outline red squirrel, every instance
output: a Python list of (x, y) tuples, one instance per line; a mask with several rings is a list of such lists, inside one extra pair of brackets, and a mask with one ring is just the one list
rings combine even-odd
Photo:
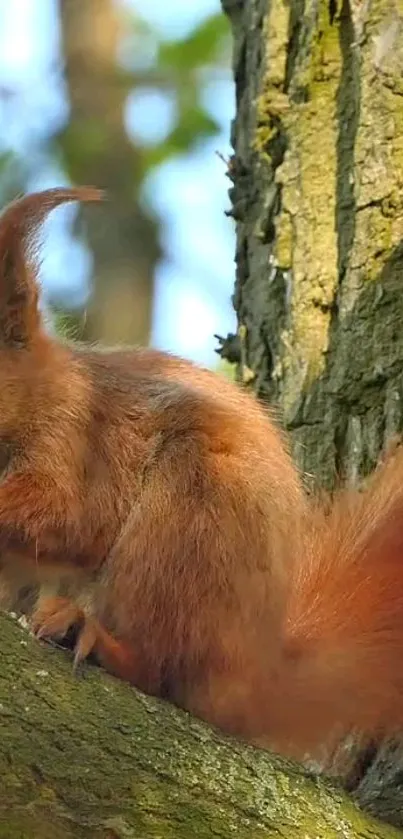
[(25, 197), (8, 206), (0, 220), (0, 543), (3, 575), (53, 584), (67, 579), (72, 595), (41, 598), (32, 616), (32, 628), (39, 637), (61, 637), (74, 625), (78, 627), (76, 661), (93, 652), (105, 669), (148, 693), (164, 697), (224, 731), (297, 757), (317, 753), (323, 742), (357, 729), (366, 734), (391, 733), (403, 725), (403, 679), (400, 663), (403, 641), (403, 456), (389, 460), (362, 494), (339, 493), (328, 509), (307, 497), (283, 436), (270, 414), (256, 399), (222, 377), (173, 356), (153, 350), (97, 349), (64, 343), (46, 333), (38, 307), (37, 235), (46, 213), (66, 201), (100, 201), (100, 191), (84, 188), (50, 190)]

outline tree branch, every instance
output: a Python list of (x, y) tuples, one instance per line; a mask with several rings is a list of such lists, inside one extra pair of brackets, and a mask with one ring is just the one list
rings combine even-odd
[(183, 712), (140, 694), (96, 668), (86, 667), (77, 678), (72, 675), (70, 654), (39, 643), (9, 616), (0, 614), (2, 641), (0, 656), (0, 779), (0, 837), (51, 839), (150, 839), (154, 837), (193, 839), (238, 837), (248, 839), (335, 837), (373, 837), (395, 839), (403, 834), (362, 815), (344, 795), (326, 781), (309, 776), (293, 764), (225, 739)]

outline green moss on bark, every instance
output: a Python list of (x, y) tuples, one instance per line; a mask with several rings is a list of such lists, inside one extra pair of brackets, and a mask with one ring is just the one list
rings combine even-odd
[(377, 836), (381, 839), (393, 839), (400, 834), (365, 818), (343, 794), (325, 782), (308, 776), (293, 764), (230, 741), (180, 711), (142, 695), (94, 668), (86, 668), (78, 679), (72, 675), (70, 655), (38, 643), (9, 618), (1, 616), (2, 640), (0, 678), (0, 836), (9, 839), (74, 839), (88, 837), (95, 839), (215, 839), (233, 836), (248, 839), (290, 838), (301, 839), (328, 839)]

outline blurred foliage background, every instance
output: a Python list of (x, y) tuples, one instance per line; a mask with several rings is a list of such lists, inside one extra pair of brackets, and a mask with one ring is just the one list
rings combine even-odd
[(108, 191), (108, 201), (101, 207), (59, 209), (47, 222), (42, 269), (44, 302), (57, 326), (80, 340), (152, 344), (209, 364), (216, 364), (214, 333), (226, 334), (234, 325), (231, 303), (234, 245), (232, 223), (223, 212), (228, 205), (225, 157), (229, 155), (229, 135), (234, 106), (230, 66), (231, 44), (227, 23), (216, 0), (75, 0), (0, 0), (0, 205), (21, 192), (69, 183), (98, 185)]

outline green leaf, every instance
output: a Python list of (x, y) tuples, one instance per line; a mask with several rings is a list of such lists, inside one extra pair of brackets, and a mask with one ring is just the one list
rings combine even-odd
[(162, 143), (148, 149), (144, 154), (146, 168), (159, 165), (169, 158), (186, 153), (200, 141), (215, 136), (218, 132), (219, 126), (215, 120), (201, 107), (196, 104), (192, 106), (188, 105), (182, 109), (179, 118), (174, 128)]
[(224, 15), (217, 13), (204, 21), (185, 38), (180, 40), (163, 41), (160, 45), (157, 57), (157, 62), (160, 68), (174, 70), (179, 72), (219, 62), (224, 48), (223, 43), (225, 39), (229, 37), (229, 28), (228, 23)]

